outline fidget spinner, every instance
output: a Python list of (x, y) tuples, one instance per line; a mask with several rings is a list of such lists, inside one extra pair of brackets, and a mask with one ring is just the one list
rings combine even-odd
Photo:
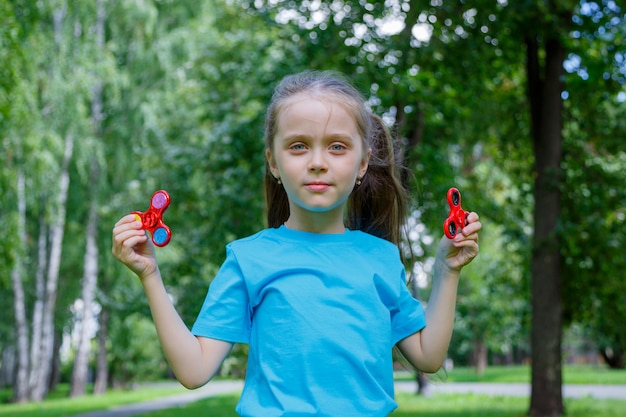
[(454, 188), (449, 188), (447, 195), (447, 200), (450, 207), (450, 212), (448, 217), (445, 221), (443, 227), (445, 235), (450, 239), (453, 239), (456, 235), (458, 230), (468, 224), (467, 219), (469, 212), (462, 209), (461, 204), (461, 195), (458, 189)]
[(145, 212), (133, 211), (132, 214), (134, 214), (138, 220), (142, 222), (142, 228), (150, 232), (153, 243), (157, 246), (162, 247), (168, 244), (171, 238), (171, 229), (163, 222), (162, 217), (163, 213), (168, 207), (170, 203), (170, 196), (165, 190), (159, 190), (154, 193), (151, 200), (149, 209)]

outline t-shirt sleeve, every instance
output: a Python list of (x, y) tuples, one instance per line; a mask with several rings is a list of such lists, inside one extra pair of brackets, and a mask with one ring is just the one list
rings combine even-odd
[(392, 341), (394, 345), (399, 341), (423, 329), (426, 325), (425, 313), (421, 302), (413, 297), (406, 285), (404, 269), (403, 271), (400, 283), (400, 287), (398, 301), (395, 308), (391, 310), (392, 337)]
[(208, 337), (235, 343), (249, 343), (251, 322), (250, 306), (248, 293), (243, 275), (233, 251), (228, 246), (226, 259), (211, 284), (200, 312), (191, 330), (195, 336)]

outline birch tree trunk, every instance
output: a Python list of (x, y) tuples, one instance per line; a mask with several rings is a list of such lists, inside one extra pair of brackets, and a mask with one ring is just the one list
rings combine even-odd
[[(66, 205), (70, 179), (69, 174), (69, 166), (73, 153), (74, 137), (71, 132), (66, 132), (64, 143), (64, 150), (59, 177), (59, 184), (54, 197), (49, 230), (45, 220), (41, 223), (42, 231), (45, 230), (45, 234), (50, 233), (50, 248), (49, 255), (41, 252), (42, 248), (47, 251), (47, 245), (39, 241), (40, 258), (47, 256), (47, 261), (40, 263), (39, 268), (43, 263), (47, 267), (42, 274), (42, 292), (37, 299), (41, 304), (41, 310), (35, 309), (34, 315), (41, 313), (39, 346), (35, 344), (36, 337), (33, 337), (31, 356), (37, 358), (36, 362), (31, 362), (31, 384), (30, 399), (34, 401), (40, 401), (44, 399), (49, 390), (54, 357), (55, 341), (54, 319), (57, 295), (58, 280), (59, 276), (66, 215)], [(68, 5), (64, 3), (53, 11), (53, 19), (54, 43), (59, 50), (62, 43), (62, 24), (67, 13)], [(38, 323), (34, 321), (34, 328)]]
[(69, 164), (72, 157), (74, 139), (72, 134), (67, 134), (65, 138), (65, 147), (56, 202), (55, 206), (53, 223), (50, 230), (51, 236), (50, 257), (49, 257), (47, 278), (45, 288), (45, 296), (43, 306), (43, 313), (41, 347), (41, 352), (39, 363), (33, 364), (33, 368), (36, 372), (36, 383), (31, 393), (31, 401), (42, 401), (48, 391), (52, 368), (52, 361), (54, 357), (54, 344), (55, 340), (54, 323), (54, 318), (63, 241), (66, 216), (66, 204), (70, 180), (69, 171)]
[[(92, 155), (90, 175), (90, 203), (88, 219), (82, 288), (83, 313), (78, 345), (75, 358), (71, 384), (70, 398), (85, 395), (88, 373), (88, 366), (91, 342), (91, 335), (89, 326), (94, 320), (95, 295), (97, 286), (98, 262), (99, 255), (97, 234), (98, 230), (99, 190), (100, 171), (97, 157)], [(101, 135), (101, 128), (103, 101), (102, 95), (103, 89), (102, 81), (98, 80), (92, 89), (92, 98), (91, 115), (94, 134), (96, 141)], [(105, 38), (104, 27), (106, 17), (103, 0), (97, 0), (97, 16), (95, 26), (96, 42), (96, 56), (102, 56)]]
[(11, 273), (11, 280), (14, 297), (14, 306), (17, 353), (17, 366), (15, 379), (13, 400), (17, 403), (25, 403), (28, 399), (28, 368), (29, 364), (28, 351), (28, 327), (26, 309), (25, 295), (23, 286), (24, 258), (26, 251), (26, 237), (25, 224), (26, 210), (24, 173), (20, 167), (17, 173), (18, 230), (18, 248), (14, 266)]
[(13, 386), (15, 382), (15, 375), (14, 371), (15, 367), (15, 345), (9, 345), (3, 349), (0, 355), (0, 359), (2, 366), (0, 366), (0, 388), (4, 388), (8, 386)]
[(78, 397), (85, 394), (88, 375), (88, 366), (90, 350), (91, 334), (89, 324), (94, 322), (94, 300), (97, 282), (98, 260), (97, 229), (97, 213), (98, 207), (96, 199), (93, 196), (92, 199), (87, 227), (86, 248), (84, 260), (84, 272), (82, 286), (82, 299), (83, 303), (82, 316), (80, 320), (79, 341), (74, 362), (71, 384), (70, 397)]
[(103, 306), (98, 318), (99, 327), (98, 334), (98, 350), (96, 362), (96, 376), (94, 384), (94, 394), (99, 395), (105, 393), (108, 385), (108, 378), (109, 374), (108, 370), (107, 351), (107, 346), (109, 319), (110, 316), (108, 307)]
[[(45, 293), (45, 277), (47, 269), (48, 247), (47, 243), (48, 235), (48, 227), (45, 220), (45, 215), (41, 214), (39, 218), (39, 233), (37, 249), (38, 257), (37, 267), (35, 279), (35, 301), (33, 307), (31, 330), (30, 362), (29, 383), (29, 392), (34, 390), (37, 384), (39, 370), (36, 365), (40, 364), (41, 350), (41, 341), (43, 329), (43, 309)], [(46, 207), (42, 203), (40, 207)]]

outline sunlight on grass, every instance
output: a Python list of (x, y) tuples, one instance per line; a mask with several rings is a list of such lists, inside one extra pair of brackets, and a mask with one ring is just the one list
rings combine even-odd
[(238, 417), (235, 408), (239, 398), (239, 394), (230, 394), (213, 397), (196, 402), (183, 407), (144, 414), (137, 417), (204, 417), (208, 416), (215, 417)]
[[(114, 407), (187, 392), (184, 388), (174, 381), (149, 385), (144, 385), (141, 389), (126, 391), (112, 390), (101, 396), (87, 395), (81, 398), (71, 399), (67, 398), (69, 390), (67, 384), (60, 385), (58, 390), (50, 394), (46, 400), (40, 403), (18, 404), (0, 404), (0, 417), (65, 417), (90, 411), (110, 409)], [(529, 399), (524, 397), (495, 397), (483, 395), (462, 394), (436, 394), (425, 398), (406, 393), (398, 393), (399, 408), (391, 416), (396, 417), (472, 417), (476, 416), (499, 417), (523, 417), (528, 409)], [(444, 384), (448, 382), (513, 382), (530, 383), (530, 368), (522, 366), (510, 367), (488, 367), (483, 376), (477, 376), (472, 368), (455, 368), (448, 372), (430, 376), (431, 384)], [(226, 395), (203, 400), (185, 407), (144, 414), (144, 417), (236, 417), (235, 408), (238, 395)], [(587, 399), (565, 399), (567, 417), (626, 417), (626, 401)], [(626, 384), (626, 370), (610, 370), (604, 367), (590, 366), (564, 366), (564, 380), (568, 383)], [(10, 390), (0, 390), (0, 399), (8, 400), (11, 396)], [(413, 380), (414, 376), (407, 372), (402, 372), (399, 379)]]
[[(400, 394), (396, 396), (400, 407), (391, 416), (396, 417), (525, 417), (529, 406), (529, 399), (524, 397), (508, 397), (466, 394), (462, 395), (456, 394), (438, 394), (431, 397), (420, 397), (409, 394)], [(626, 417), (625, 402), (617, 400), (599, 400), (588, 398), (590, 399), (565, 399), (565, 406), (567, 413), (567, 417)]]
[(106, 410), (120, 405), (129, 404), (150, 400), (156, 398), (188, 392), (184, 387), (173, 384), (164, 388), (155, 388), (124, 391), (120, 390), (111, 390), (104, 395), (100, 396), (88, 395), (84, 397), (72, 399), (66, 397), (58, 398), (54, 394), (52, 398), (40, 403), (14, 404), (4, 404), (0, 405), (0, 416), (15, 417), (55, 417), (66, 416), (98, 410)]
[[(398, 409), (390, 415), (394, 417), (525, 417), (528, 409), (528, 399), (519, 397), (495, 397), (483, 395), (472, 395), (440, 394), (429, 397), (420, 397), (410, 394), (403, 393), (397, 395)], [(213, 417), (238, 417), (234, 410), (238, 399), (238, 395), (223, 395), (196, 402), (185, 407), (144, 414), (139, 417), (204, 417), (209, 415)], [(565, 404), (569, 417), (625, 417), (623, 401), (613, 400), (609, 401), (605, 400), (581, 399), (583, 400), (566, 400)]]
[(427, 397), (420, 397), (409, 394), (398, 394), (396, 398), (399, 405), (398, 409), (391, 415), (395, 417), (413, 417), (417, 415), (423, 417), (523, 417), (527, 408), (527, 400), (522, 398), (506, 397), (494, 397), (478, 395), (439, 394)]
[[(474, 368), (460, 367), (445, 372), (441, 371), (434, 375), (429, 376), (432, 381), (455, 382), (530, 383), (530, 367), (526, 366), (508, 366), (506, 367), (488, 367), (482, 375), (477, 375)], [(626, 384), (626, 370), (616, 370), (610, 369), (604, 366), (578, 366), (565, 366), (563, 372), (563, 380), (564, 384)], [(413, 379), (410, 373), (403, 372), (400, 379)]]

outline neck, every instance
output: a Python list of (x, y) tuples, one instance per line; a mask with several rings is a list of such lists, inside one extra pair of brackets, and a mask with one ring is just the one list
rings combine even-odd
[(297, 230), (307, 232), (325, 234), (341, 234), (345, 233), (345, 226), (343, 220), (343, 209), (335, 210), (331, 210), (327, 212), (316, 212), (296, 210), (292, 209), (289, 217), (285, 224), (286, 227), (293, 230)]

